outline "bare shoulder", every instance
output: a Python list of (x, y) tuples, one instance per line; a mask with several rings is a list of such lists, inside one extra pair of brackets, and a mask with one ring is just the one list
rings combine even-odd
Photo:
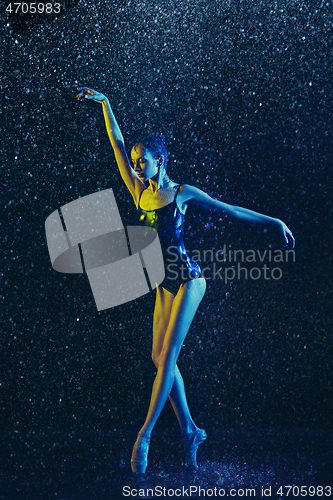
[(177, 204), (183, 214), (184, 214), (190, 202), (192, 201), (196, 204), (201, 203), (201, 204), (206, 203), (210, 200), (210, 197), (200, 189), (194, 186), (186, 184), (181, 184), (178, 191), (177, 200)]
[(203, 201), (209, 198), (209, 196), (205, 192), (198, 188), (194, 186), (187, 184), (181, 184), (179, 190), (179, 200), (180, 202), (185, 204), (191, 200), (194, 200)]

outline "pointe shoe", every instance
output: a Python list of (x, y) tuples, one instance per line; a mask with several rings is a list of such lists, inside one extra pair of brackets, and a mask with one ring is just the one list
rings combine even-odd
[(146, 470), (148, 464), (148, 460), (147, 458), (149, 449), (150, 439), (149, 437), (145, 437), (143, 434), (139, 433), (136, 441), (133, 448), (131, 460), (131, 468), (133, 473), (140, 474), (144, 474)]
[(198, 447), (207, 437), (206, 432), (202, 429), (197, 428), (197, 429), (189, 433), (182, 435), (185, 454), (186, 464), (189, 468), (194, 469), (198, 468), (196, 457)]

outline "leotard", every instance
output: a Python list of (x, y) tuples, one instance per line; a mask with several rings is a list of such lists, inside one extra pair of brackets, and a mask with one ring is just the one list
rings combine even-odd
[(185, 215), (181, 213), (176, 201), (180, 186), (178, 184), (175, 189), (175, 195), (173, 201), (162, 207), (154, 210), (143, 210), (140, 206), (140, 202), (143, 191), (140, 194), (138, 202), (138, 209), (141, 213), (140, 221), (145, 224), (157, 230), (162, 250), (165, 268), (165, 277), (163, 282), (159, 285), (175, 295), (178, 292), (180, 285), (196, 278), (202, 277), (202, 272), (200, 266), (189, 257), (186, 251), (183, 240), (184, 226)]

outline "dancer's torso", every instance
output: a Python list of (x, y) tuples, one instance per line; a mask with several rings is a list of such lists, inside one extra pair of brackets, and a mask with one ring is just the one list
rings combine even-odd
[(140, 206), (142, 195), (145, 190), (141, 192), (138, 203), (138, 210), (141, 212), (140, 221), (145, 224), (155, 229), (158, 233), (163, 255), (165, 268), (166, 277), (164, 281), (161, 285), (173, 293), (177, 292), (179, 285), (190, 280), (201, 276), (201, 270), (198, 264), (190, 259), (186, 251), (183, 240), (185, 215), (179, 210), (176, 199), (181, 185), (177, 185), (174, 189), (174, 197), (172, 201), (158, 209), (152, 210), (143, 210)]

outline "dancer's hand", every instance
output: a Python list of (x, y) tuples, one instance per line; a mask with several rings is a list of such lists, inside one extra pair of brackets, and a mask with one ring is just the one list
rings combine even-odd
[(76, 89), (79, 91), (79, 94), (76, 96), (78, 100), (83, 101), (88, 100), (86, 99), (91, 99), (97, 102), (100, 102), (107, 101), (107, 97), (103, 94), (92, 89), (90, 89), (86, 87), (80, 87)]
[(287, 246), (290, 242), (291, 244), (293, 249), (295, 246), (295, 239), (291, 231), (283, 221), (279, 220), (278, 221), (279, 231), (283, 238), (284, 238), (285, 244), (284, 246)]

